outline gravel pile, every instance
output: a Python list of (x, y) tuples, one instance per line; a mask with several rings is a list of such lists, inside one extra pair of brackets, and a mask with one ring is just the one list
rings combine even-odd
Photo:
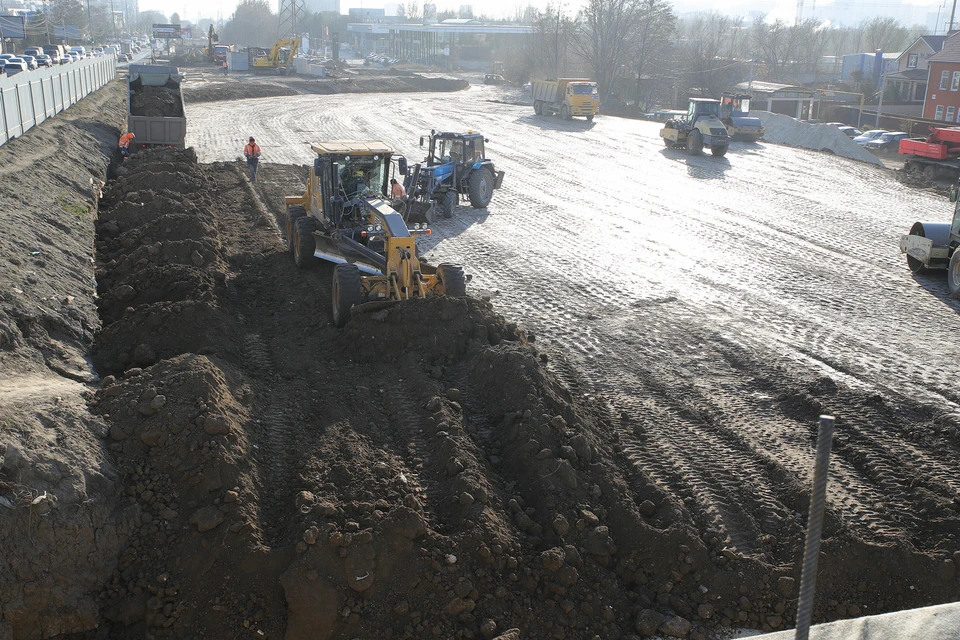
[(760, 118), (765, 130), (764, 141), (821, 151), (826, 150), (843, 157), (874, 164), (882, 165), (880, 160), (842, 133), (836, 126), (825, 124), (808, 124), (791, 117), (770, 112), (758, 111), (751, 114)]

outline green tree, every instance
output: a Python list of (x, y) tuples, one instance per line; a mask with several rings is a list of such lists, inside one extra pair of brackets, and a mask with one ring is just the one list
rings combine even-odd
[(221, 35), (221, 42), (237, 44), (241, 46), (269, 47), (275, 41), (279, 26), (278, 17), (271, 11), (271, 4), (264, 0), (241, 0), (229, 20), (224, 26)]
[(181, 23), (181, 19), (178, 13), (176, 12), (175, 12), (171, 14), (170, 19), (170, 24), (179, 24)]

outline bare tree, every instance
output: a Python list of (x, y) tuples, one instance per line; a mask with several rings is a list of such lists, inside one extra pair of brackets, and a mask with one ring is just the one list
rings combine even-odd
[(765, 19), (762, 17), (755, 21), (752, 34), (756, 55), (763, 63), (771, 80), (782, 82), (786, 80), (789, 72), (793, 71), (802, 42), (804, 31), (801, 25), (789, 25), (782, 20), (777, 20), (771, 24), (766, 23)]
[(580, 13), (577, 46), (592, 68), (595, 81), (598, 83), (601, 95), (605, 99), (609, 97), (614, 81), (621, 72), (621, 68), (628, 60), (632, 45), (631, 36), (635, 31), (638, 12), (635, 0), (588, 0)]
[(653, 91), (643, 92), (645, 80), (653, 80), (647, 83), (650, 87), (660, 85), (667, 74), (664, 65), (665, 55), (670, 47), (670, 42), (676, 30), (676, 18), (672, 10), (672, 5), (666, 0), (641, 0), (638, 8), (637, 25), (634, 36), (635, 48), (633, 54), (637, 77), (635, 106), (639, 109), (643, 100), (647, 108), (656, 98)]
[(422, 7), (419, 0), (409, 0), (405, 5), (405, 18), (412, 22), (422, 21), (423, 17)]
[(526, 73), (557, 78), (571, 71), (571, 59), (573, 55), (573, 43), (576, 37), (576, 25), (571, 17), (564, 14), (559, 7), (548, 5), (545, 11), (537, 13), (533, 23), (535, 32), (526, 51)]
[(862, 23), (866, 45), (870, 50), (893, 51), (900, 51), (904, 45), (910, 32), (895, 19), (888, 17), (877, 17)]

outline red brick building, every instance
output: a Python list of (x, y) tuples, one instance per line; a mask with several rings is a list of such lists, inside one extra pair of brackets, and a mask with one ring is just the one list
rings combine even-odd
[(954, 124), (960, 123), (960, 33), (955, 33), (946, 39), (941, 50), (927, 60), (929, 71), (926, 93), (923, 109), (923, 118)]

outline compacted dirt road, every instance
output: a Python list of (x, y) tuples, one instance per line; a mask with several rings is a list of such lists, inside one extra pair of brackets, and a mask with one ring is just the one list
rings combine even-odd
[(960, 305), (948, 297), (942, 276), (912, 278), (898, 250), (897, 239), (916, 219), (949, 219), (949, 202), (898, 184), (889, 172), (819, 153), (765, 144), (734, 144), (726, 158), (693, 157), (661, 147), (655, 123), (601, 117), (593, 123), (536, 117), (530, 108), (496, 103), (497, 89), (476, 88), (452, 95), (296, 97), (192, 106), (190, 141), (204, 161), (235, 159), (246, 135), (255, 135), (265, 152), (261, 184), (276, 207), (282, 188), (297, 190), (296, 171), (268, 163), (309, 163), (311, 141), (326, 139), (383, 139), (413, 161), (422, 158), (417, 139), (431, 129), (478, 130), (489, 136), (488, 154), (508, 175), (488, 211), (460, 206), (454, 219), (437, 222), (430, 244), (435, 261), (460, 261), (472, 276), (471, 292), (490, 296), (498, 310), (535, 333), (556, 372), (581, 371), (587, 381), (577, 390), (606, 400), (619, 427), (612, 434), (626, 459), (651, 475), (663, 489), (682, 497), (693, 521), (717, 534), (719, 545), (743, 554), (793, 562), (805, 509), (800, 489), (808, 483), (814, 425), (820, 412), (839, 416), (830, 498), (836, 527), (863, 541), (902, 545), (947, 556), (956, 549), (960, 484), (956, 475), (959, 342), (954, 338)]

